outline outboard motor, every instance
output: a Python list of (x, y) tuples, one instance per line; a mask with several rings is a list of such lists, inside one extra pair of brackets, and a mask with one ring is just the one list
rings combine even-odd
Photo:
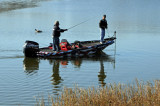
[(39, 52), (39, 44), (38, 43), (33, 41), (29, 41), (27, 40), (24, 45), (23, 50), (24, 55), (27, 57), (37, 57), (37, 52)]

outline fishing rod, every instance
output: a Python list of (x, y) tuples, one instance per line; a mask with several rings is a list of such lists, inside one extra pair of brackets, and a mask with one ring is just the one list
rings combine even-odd
[(75, 25), (67, 29), (71, 29), (84, 23), (90, 20), (91, 19), (88, 19)]
[(110, 37), (109, 31), (107, 27), (108, 38), (109, 37)]

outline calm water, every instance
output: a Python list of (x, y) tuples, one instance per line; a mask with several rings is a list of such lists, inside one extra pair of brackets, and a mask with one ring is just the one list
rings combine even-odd
[[(28, 2), (27, 3), (33, 6), (23, 6), (26, 7), (34, 7), (32, 8), (19, 8), (21, 4), (26, 4), (25, 0), (20, 4), (16, 2), (17, 7), (10, 9), (13, 11), (7, 10), (2, 10), (2, 4), (4, 4), (4, 0), (0, 0), (1, 9), (0, 14), (0, 67), (0, 105), (8, 106), (13, 105), (34, 105), (37, 99), (43, 96), (47, 102), (48, 95), (54, 96), (59, 95), (64, 87), (68, 87), (73, 88), (76, 84), (80, 87), (85, 88), (93, 86), (97, 87), (100, 86), (105, 86), (106, 84), (114, 82), (119, 83), (133, 83), (136, 78), (145, 81), (160, 79), (159, 75), (160, 51), (160, 17), (159, 8), (160, 1), (156, 0), (152, 1), (148, 0), (122, 0), (87, 0), (89, 1), (83, 0), (79, 1), (75, 0), (53, 0), (45, 2), (43, 0)], [(68, 28), (89, 19), (90, 20), (62, 34), (61, 39), (66, 39), (70, 42), (77, 40), (94, 40), (99, 39), (99, 31), (98, 24), (103, 14), (107, 14), (107, 18), (109, 26), (108, 32), (106, 34), (106, 38), (108, 35), (112, 36), (114, 31), (117, 30), (117, 36), (116, 45), (113, 45), (106, 49), (105, 49), (103, 55), (92, 58), (80, 58), (64, 60), (48, 60), (32, 58), (25, 58), (22, 51), (24, 42), (27, 40), (32, 40), (39, 43), (40, 47), (47, 46), (52, 40), (51, 36), (52, 32), (52, 28), (55, 20), (60, 20), (60, 28)], [(43, 30), (43, 33), (38, 34), (34, 32), (35, 28)], [(7, 4), (3, 5), (3, 9), (6, 8)], [(6, 0), (10, 2), (14, 0)], [(8, 5), (12, 7), (14, 5)]]

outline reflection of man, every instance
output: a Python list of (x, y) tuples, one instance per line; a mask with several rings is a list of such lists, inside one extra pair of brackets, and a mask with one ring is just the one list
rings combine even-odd
[(73, 64), (78, 68), (80, 68), (80, 67), (82, 63), (82, 59), (81, 58), (77, 58), (73, 60), (72, 63)]
[(57, 84), (61, 83), (62, 80), (59, 74), (59, 61), (55, 60), (53, 66), (53, 71), (52, 78), (53, 76), (52, 82), (53, 80), (53, 85), (59, 85)]
[(103, 87), (104, 86), (105, 86), (106, 83), (104, 81), (106, 77), (104, 70), (104, 67), (102, 59), (100, 62), (100, 71), (98, 76), (99, 80), (99, 81)]
[(74, 63), (75, 66), (80, 67), (82, 63), (83, 62), (79, 59), (77, 60), (75, 60)]

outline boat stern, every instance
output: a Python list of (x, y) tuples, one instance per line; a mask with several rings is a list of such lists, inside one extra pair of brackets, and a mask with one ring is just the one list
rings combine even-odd
[(39, 44), (38, 43), (33, 41), (29, 41), (27, 40), (24, 45), (23, 48), (23, 52), (26, 57), (37, 57), (37, 53), (39, 52)]

